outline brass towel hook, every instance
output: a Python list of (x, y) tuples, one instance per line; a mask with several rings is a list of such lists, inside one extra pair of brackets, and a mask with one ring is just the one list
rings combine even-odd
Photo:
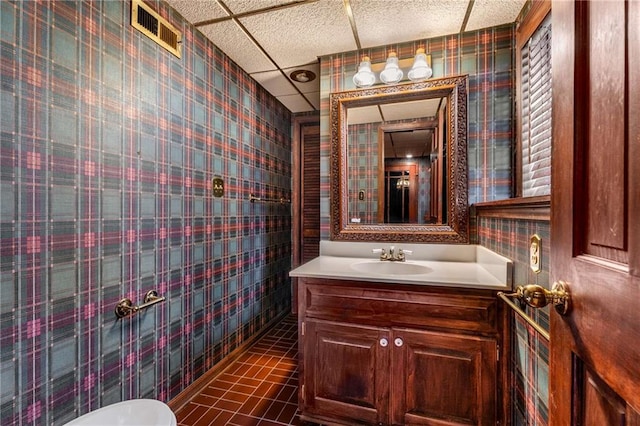
[(532, 284), (516, 287), (516, 292), (505, 296), (514, 297), (534, 308), (542, 308), (552, 303), (557, 312), (562, 315), (568, 314), (570, 307), (570, 296), (567, 283), (563, 281), (558, 281), (553, 284), (551, 291), (539, 285)]

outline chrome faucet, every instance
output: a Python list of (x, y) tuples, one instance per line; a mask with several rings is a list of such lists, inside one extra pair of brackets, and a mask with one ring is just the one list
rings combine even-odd
[(412, 251), (399, 248), (397, 254), (395, 251), (395, 247), (391, 246), (388, 253), (383, 249), (373, 249), (372, 251), (375, 253), (380, 253), (380, 261), (398, 261), (402, 262), (405, 261), (405, 253), (411, 255)]

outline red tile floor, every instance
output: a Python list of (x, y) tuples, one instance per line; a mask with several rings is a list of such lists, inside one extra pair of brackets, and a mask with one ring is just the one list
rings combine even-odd
[(205, 388), (176, 413), (179, 426), (232, 425), (253, 425), (257, 426), (286, 425), (300, 425), (307, 424), (299, 419), (297, 412), (297, 319), (293, 316), (288, 316), (254, 344), (229, 367), (219, 375)]

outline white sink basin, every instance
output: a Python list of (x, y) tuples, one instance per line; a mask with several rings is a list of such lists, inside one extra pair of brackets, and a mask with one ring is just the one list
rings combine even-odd
[(423, 265), (413, 263), (382, 261), (366, 261), (352, 264), (351, 267), (357, 271), (370, 274), (393, 275), (421, 275), (432, 271), (432, 269)]

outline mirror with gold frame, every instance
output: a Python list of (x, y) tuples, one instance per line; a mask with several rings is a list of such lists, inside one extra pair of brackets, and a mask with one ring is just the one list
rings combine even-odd
[[(330, 94), (331, 157), (331, 240), (432, 242), (445, 243), (469, 243), (469, 223), (467, 178), (467, 76), (456, 76), (421, 82), (354, 90)], [(439, 183), (441, 187), (430, 186), (431, 196), (441, 194), (439, 215), (420, 213), (421, 219), (405, 223), (388, 223), (380, 211), (384, 206), (380, 199), (385, 178), (384, 147), (383, 139), (387, 131), (430, 128), (433, 133), (439, 133), (439, 139), (432, 136), (427, 155), (440, 160), (438, 168), (435, 161), (429, 165), (434, 174), (430, 180)], [(415, 116), (393, 121), (379, 123), (374, 149), (357, 151), (353, 149), (353, 141), (349, 141), (350, 130), (349, 122), (369, 108), (402, 107), (406, 110), (416, 111)], [(378, 208), (372, 215), (375, 219), (362, 221), (354, 212), (354, 203), (361, 202), (377, 192)], [(377, 170), (367, 172), (369, 179), (376, 179), (377, 188), (368, 192), (362, 190), (350, 170), (359, 167), (363, 169), (362, 163)], [(424, 114), (421, 110), (425, 101), (437, 101), (439, 116), (423, 118)]]

